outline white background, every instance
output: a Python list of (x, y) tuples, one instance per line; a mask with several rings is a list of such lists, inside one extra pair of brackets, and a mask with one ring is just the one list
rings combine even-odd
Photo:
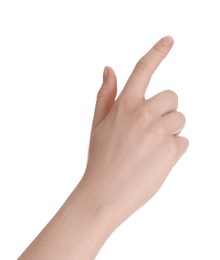
[(100, 252), (98, 260), (122, 259), (153, 260), (167, 259), (171, 260), (220, 259), (220, 177), (219, 138), (220, 84), (220, 72), (219, 1), (186, 0), (182, 1), (171, 0), (127, 1), (106, 0), (58, 1), (53, 0), (23, 1), (0, 0), (0, 206), (0, 259), (16, 259), (57, 211), (81, 178), (86, 165), (90, 129), (97, 92), (102, 82), (102, 71), (105, 65), (109, 65), (115, 69), (118, 79), (119, 92), (123, 87), (137, 60), (158, 40), (167, 34), (172, 35), (175, 41), (173, 49), (152, 78), (147, 97), (165, 89), (172, 89), (178, 94), (180, 102), (179, 109), (187, 117), (187, 124), (183, 132), (190, 140), (189, 150), (172, 171), (161, 190), (143, 207), (113, 233)]

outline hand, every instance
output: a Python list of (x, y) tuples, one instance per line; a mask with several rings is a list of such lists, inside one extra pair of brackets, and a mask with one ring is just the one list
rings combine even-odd
[(84, 176), (81, 181), (57, 213), (19, 258), (20, 260), (51, 259), (94, 259), (101, 247), (114, 229), (140, 207), (146, 203), (158, 190), (174, 165), (187, 149), (188, 143), (187, 138), (178, 136), (185, 123), (184, 115), (177, 111), (177, 95), (171, 91), (164, 91), (145, 101), (145, 92), (152, 75), (162, 60), (167, 55), (173, 44), (172, 38), (166, 37), (159, 41), (137, 64), (119, 97), (115, 100), (117, 90), (115, 74), (111, 68), (106, 68), (104, 74), (104, 82), (98, 94), (91, 134), (87, 165)]
[(139, 60), (119, 97), (115, 100), (117, 89), (116, 77), (113, 71), (110, 67), (105, 68), (104, 75), (103, 84), (97, 96), (97, 100), (91, 134), (87, 166), (86, 171), (81, 183), (81, 188), (86, 189), (89, 195), (100, 205), (106, 205), (113, 213), (115, 220), (118, 225), (149, 200), (158, 190), (163, 183), (172, 168), (186, 150), (188, 146), (188, 140), (184, 137), (180, 137), (179, 134), (185, 123), (185, 118), (183, 114), (177, 111), (178, 97), (173, 91), (166, 90), (145, 101), (145, 93), (151, 77), (158, 66), (168, 53), (173, 45), (173, 39), (170, 37), (165, 37), (155, 44), (153, 48), (144, 56)]

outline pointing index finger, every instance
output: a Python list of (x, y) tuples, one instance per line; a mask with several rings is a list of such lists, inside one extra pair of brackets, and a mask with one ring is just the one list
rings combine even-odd
[(151, 77), (159, 65), (162, 61), (167, 55), (172, 47), (174, 42), (172, 37), (170, 36), (166, 36), (160, 40), (139, 60), (129, 78), (122, 92), (129, 96), (133, 98), (135, 97), (143, 99), (148, 85)]

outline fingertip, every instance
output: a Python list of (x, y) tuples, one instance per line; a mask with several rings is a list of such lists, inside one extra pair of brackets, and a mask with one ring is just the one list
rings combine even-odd
[(113, 94), (115, 97), (117, 94), (117, 79), (114, 71), (110, 66), (106, 66), (104, 67), (103, 76), (103, 82), (101, 88), (98, 93), (97, 96), (99, 97), (103, 96), (103, 92), (105, 94), (107, 90), (107, 93), (111, 92), (115, 92)]
[(107, 66), (109, 74), (110, 73), (111, 74), (115, 74), (113, 69), (109, 66)]
[(160, 41), (163, 46), (169, 46), (173, 45), (174, 41), (173, 37), (169, 35), (164, 37), (163, 37)]
[(109, 66), (107, 66), (108, 70), (108, 81), (113, 82), (115, 84), (117, 84), (117, 80), (116, 75), (113, 69)]
[(109, 67), (107, 66), (105, 66), (103, 73), (103, 82), (105, 82), (107, 80), (109, 72)]

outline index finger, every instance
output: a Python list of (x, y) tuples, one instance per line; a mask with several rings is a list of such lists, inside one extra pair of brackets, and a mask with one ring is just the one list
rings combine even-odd
[(122, 95), (127, 95), (133, 98), (135, 97), (143, 99), (148, 85), (151, 77), (159, 65), (162, 61), (167, 55), (172, 47), (174, 42), (172, 37), (170, 36), (166, 36), (160, 40), (139, 60), (129, 78), (121, 94)]

